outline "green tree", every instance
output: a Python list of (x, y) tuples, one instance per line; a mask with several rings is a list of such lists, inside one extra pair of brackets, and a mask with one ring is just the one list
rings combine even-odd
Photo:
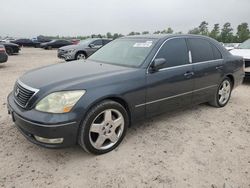
[(225, 43), (229, 43), (234, 42), (233, 29), (231, 26), (232, 25), (228, 22), (224, 24), (222, 29), (221, 32), (221, 42)]
[(200, 32), (199, 28), (195, 28), (191, 30), (187, 33), (192, 34), (200, 34)]
[(170, 28), (165, 29), (159, 33), (163, 34), (172, 34), (173, 32), (172, 28), (168, 27)]
[(160, 34), (162, 32), (160, 31), (155, 31), (154, 34)]
[(173, 30), (170, 26), (167, 30), (167, 34), (173, 34), (174, 31)]
[(135, 32), (130, 32), (128, 35), (130, 36), (135, 35), (136, 35)]
[(147, 31), (143, 31), (142, 34), (143, 35), (149, 34), (149, 32)]
[(198, 28), (199, 29), (199, 33), (202, 35), (204, 35), (208, 36), (209, 35), (208, 26), (208, 22), (204, 21), (202, 22), (201, 23)]
[(125, 36), (123, 34), (119, 34), (119, 38)]
[(118, 33), (114, 33), (113, 38), (114, 39), (119, 38), (119, 34)]
[(109, 38), (113, 38), (112, 34), (109, 32), (107, 32), (106, 37)]
[(220, 41), (220, 28), (219, 24), (214, 24), (214, 28), (212, 30), (209, 35), (210, 37), (215, 39), (216, 40)]
[(243, 42), (249, 38), (250, 38), (250, 33), (248, 23), (244, 23), (240, 24), (237, 28), (237, 41), (241, 43), (242, 42)]

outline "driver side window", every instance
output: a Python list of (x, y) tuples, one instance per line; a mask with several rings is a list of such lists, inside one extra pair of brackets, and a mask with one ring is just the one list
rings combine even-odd
[(102, 44), (102, 40), (96, 40), (90, 44), (94, 45), (96, 47), (100, 47), (104, 44)]
[(188, 64), (188, 51), (186, 42), (184, 38), (178, 38), (174, 39), (170, 39), (170, 40), (165, 42), (165, 43), (161, 48), (156, 57), (156, 59), (159, 58), (164, 58), (166, 61), (166, 63), (164, 67), (162, 68), (165, 68), (183, 65)]

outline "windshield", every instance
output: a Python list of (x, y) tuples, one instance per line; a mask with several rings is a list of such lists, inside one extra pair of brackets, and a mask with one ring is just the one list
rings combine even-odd
[(90, 38), (88, 39), (82, 40), (78, 43), (82, 45), (83, 44), (88, 44), (93, 41), (97, 39)]
[(237, 48), (242, 49), (250, 49), (250, 39), (248, 39), (248, 40), (239, 45), (239, 47)]
[(111, 64), (126, 66), (133, 67), (138, 67), (143, 63), (147, 56), (148, 55), (155, 44), (155, 40), (149, 39), (118, 39), (111, 42), (109, 43), (96, 52), (89, 58), (90, 60), (99, 61), (104, 63)]

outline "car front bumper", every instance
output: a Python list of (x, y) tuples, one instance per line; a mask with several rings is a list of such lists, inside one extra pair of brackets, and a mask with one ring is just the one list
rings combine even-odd
[(58, 57), (58, 58), (66, 60), (75, 60), (75, 54), (74, 53), (70, 53), (66, 51), (62, 52), (58, 51), (57, 55)]
[[(71, 120), (67, 122), (63, 121), (61, 122), (55, 119), (60, 119), (62, 118), (57, 118), (58, 114), (53, 114), (53, 118), (55, 122), (51, 124), (51, 122), (47, 124), (43, 122), (38, 122), (37, 120), (40, 112), (42, 116), (42, 112), (35, 111), (37, 115), (31, 116), (28, 118), (23, 116), (22, 112), (23, 110), (15, 103), (14, 98), (12, 92), (8, 97), (8, 112), (12, 117), (12, 119), (16, 126), (23, 135), (30, 141), (35, 144), (49, 148), (59, 148), (71, 146), (77, 144), (77, 138), (78, 134), (79, 122)], [(59, 140), (60, 141), (55, 143), (55, 140)]]
[(245, 78), (248, 78), (249, 80), (250, 76), (250, 60), (245, 60)]

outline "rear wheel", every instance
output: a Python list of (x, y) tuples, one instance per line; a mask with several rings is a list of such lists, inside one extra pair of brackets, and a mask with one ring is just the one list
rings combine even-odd
[(127, 112), (124, 107), (120, 104), (116, 102), (110, 100), (106, 100), (94, 106), (87, 115), (82, 124), (79, 133), (78, 142), (83, 149), (88, 152), (95, 154), (103, 154), (108, 152), (116, 148), (120, 144), (124, 137), (129, 123), (129, 120)]
[(210, 105), (217, 107), (223, 107), (227, 104), (230, 99), (232, 90), (232, 83), (231, 81), (228, 77), (224, 79), (219, 86), (217, 90), (214, 98), (213, 101), (209, 102)]
[(7, 46), (6, 51), (8, 55), (13, 55), (13, 49), (9, 47), (8, 48)]

